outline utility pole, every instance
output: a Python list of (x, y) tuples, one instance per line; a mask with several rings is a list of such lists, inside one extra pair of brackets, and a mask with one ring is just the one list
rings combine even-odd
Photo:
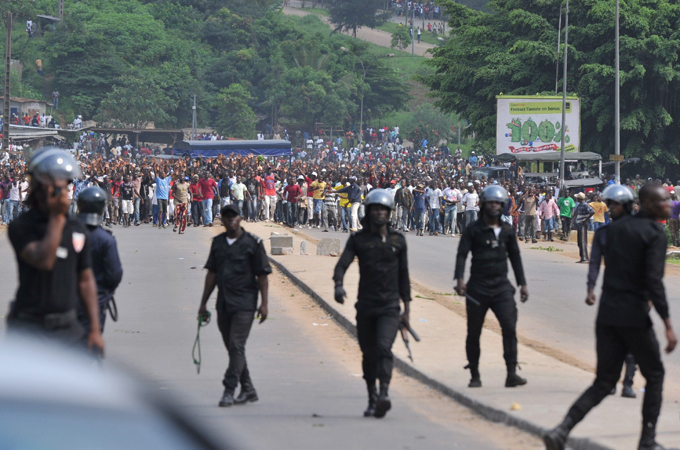
[[(615, 155), (620, 155), (620, 54), (619, 17), (619, 0), (616, 0), (616, 15), (615, 38), (615, 150)], [(620, 160), (617, 158), (615, 162), (615, 182), (620, 185)]]
[(562, 106), (561, 143), (560, 166), (560, 193), (564, 188), (565, 166), (565, 145), (566, 123), (566, 107), (567, 85), (567, 67), (568, 45), (568, 24), (569, 4), (569, 0), (566, 0), (565, 23), (565, 33), (563, 71), (563, 93)]
[(560, 13), (558, 23), (558, 36), (556, 60), (556, 76), (555, 95), (557, 95), (558, 89), (559, 67), (559, 57), (561, 34), (562, 9), (562, 5), (560, 5)]
[(192, 135), (191, 139), (196, 141), (197, 133), (197, 120), (196, 99), (196, 95), (194, 95), (192, 110)]
[(12, 20), (12, 12), (8, 11), (7, 16), (6, 29), (7, 27), (5, 66), (5, 78), (4, 80), (5, 84), (3, 110), (3, 124), (2, 145), (2, 149), (9, 152), (9, 146), (10, 104), (10, 82), (11, 60), (11, 42)]

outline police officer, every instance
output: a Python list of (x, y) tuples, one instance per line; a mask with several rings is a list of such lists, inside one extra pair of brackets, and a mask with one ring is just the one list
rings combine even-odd
[[(608, 186), (602, 193), (602, 198), (607, 205), (612, 220), (616, 220), (632, 213), (635, 200), (635, 195), (631, 189), (626, 186), (613, 184)], [(605, 237), (607, 232), (600, 232), (600, 229), (609, 225), (604, 225), (595, 232), (591, 250), (587, 285), (588, 291), (586, 302), (589, 305), (594, 305), (596, 300), (594, 289), (600, 269), (603, 249), (606, 243)], [(635, 358), (629, 352), (625, 359), (625, 373), (623, 382), (622, 397), (627, 398), (637, 398), (632, 386), (636, 368)], [(616, 387), (615, 386), (609, 394), (616, 394)]]
[[(514, 299), (515, 290), (508, 279), (507, 259), (510, 259), (523, 302), (528, 301), (528, 292), (516, 236), (511, 226), (499, 219), (509, 196), (503, 187), (494, 185), (483, 189), (479, 198), (481, 214), (480, 218), (465, 229), (458, 248), (454, 278), (457, 282), (456, 291), (460, 296), (466, 296), (468, 331), (466, 343), (466, 350), (471, 377), (469, 387), (473, 388), (482, 387), (479, 369), (480, 346), (479, 342), (486, 313), (490, 309), (494, 312), (501, 326), (505, 361), (507, 369), (506, 387), (522, 386), (528, 382), (516, 374), (517, 362), (517, 340), (516, 336), (517, 308)], [(463, 280), (467, 255), (472, 252), (471, 275), (467, 285)]]
[[(359, 260), (360, 278), (356, 307), (357, 334), (363, 357), (362, 363), (364, 379), (368, 387), (369, 404), (363, 416), (383, 418), (391, 407), (388, 391), (393, 368), (393, 355), (391, 349), (401, 322), (408, 326), (411, 299), (406, 240), (402, 234), (391, 229), (389, 225), (390, 213), (395, 207), (393, 196), (383, 189), (372, 189), (365, 198), (366, 215), (362, 220), (362, 230), (351, 235), (335, 268), (333, 279), (335, 283), (335, 300), (342, 305), (346, 296), (343, 286), (343, 278), (348, 268), (356, 256)], [(404, 313), (400, 312), (399, 298), (404, 302)], [(380, 381), (379, 394), (376, 385), (376, 380)]]
[(95, 283), (90, 252), (90, 237), (87, 228), (80, 221), (68, 219), (67, 214), (70, 204), (67, 194), (67, 186), (70, 181), (83, 176), (78, 164), (70, 154), (58, 149), (46, 149), (36, 153), (31, 159), (27, 172), (31, 175), (30, 192), (26, 202), (31, 209), (10, 224), (9, 237), (17, 258), (19, 277), (19, 286), (8, 316), (8, 328), (10, 332), (25, 331), (50, 340), (56, 339), (68, 344), (76, 345), (80, 343), (85, 331), (78, 322), (76, 311), (78, 302), (82, 301), (90, 323), (87, 340), (89, 348), (103, 353), (104, 344), (101, 333)]
[[(223, 379), (224, 392), (218, 406), (224, 407), (258, 401), (258, 397), (250, 377), (245, 355), (245, 346), (256, 312), (262, 324), (268, 316), (268, 275), (272, 271), (261, 239), (245, 231), (240, 225), (242, 219), (237, 205), (225, 205), (219, 213), (226, 232), (216, 236), (213, 240), (209, 256), (205, 266), (207, 270), (204, 289), (199, 310), (199, 317), (207, 317), (207, 300), (217, 285), (218, 291), (217, 304), (218, 326), (229, 354), (229, 365)], [(241, 388), (240, 395), (234, 399), (234, 391), (240, 382)], [(261, 293), (262, 303), (257, 307), (258, 293)]]
[(595, 213), (593, 209), (586, 201), (585, 193), (576, 193), (575, 198), (578, 202), (573, 212), (572, 222), (577, 230), (578, 245), (580, 257), (579, 263), (589, 263), (588, 257), (587, 236), (589, 220)]
[[(625, 357), (630, 352), (634, 357), (647, 381), (642, 411), (643, 425), (638, 450), (664, 450), (663, 446), (657, 443), (655, 429), (661, 405), (664, 371), (658, 342), (649, 315), (649, 300), (665, 324), (667, 342), (666, 353), (672, 352), (678, 343), (670, 321), (663, 280), (667, 242), (664, 228), (656, 221), (668, 218), (670, 214), (669, 193), (659, 185), (646, 184), (639, 190), (640, 212), (635, 215), (626, 214), (601, 229), (604, 246), (600, 249), (605, 261), (604, 279), (596, 325), (596, 348), (598, 361), (595, 381), (572, 406), (561, 424), (543, 436), (547, 450), (563, 450), (571, 429), (584, 418), (586, 414), (609, 394), (619, 378)], [(592, 305), (596, 300), (590, 292), (585, 302)]]
[[(112, 318), (117, 321), (117, 310), (113, 296), (122, 278), (123, 272), (118, 252), (116, 241), (111, 232), (101, 228), (107, 204), (107, 193), (99, 187), (89, 187), (80, 192), (77, 202), (79, 212), (78, 219), (87, 226), (90, 233), (90, 241), (92, 257), (92, 265), (97, 287), (100, 326), (103, 333), (107, 309), (111, 312)], [(85, 328), (89, 327), (89, 319), (83, 308), (78, 309), (78, 319)]]

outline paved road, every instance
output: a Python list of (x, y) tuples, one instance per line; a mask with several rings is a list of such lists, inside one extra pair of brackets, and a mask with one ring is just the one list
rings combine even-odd
[[(120, 312), (119, 323), (108, 322), (105, 331), (108, 358), (124, 364), (141, 374), (152, 387), (178, 397), (187, 411), (224, 435), (238, 435), (248, 448), (261, 450), (291, 448), (304, 450), (329, 449), (513, 449), (542, 448), (536, 440), (516, 431), (480, 419), (458, 405), (406, 377), (395, 376), (392, 392), (395, 407), (385, 420), (365, 419), (360, 415), (365, 406), (364, 384), (360, 377), (359, 353), (356, 343), (331, 321), (324, 318), (321, 310), (281, 277), (273, 277), (270, 319), (264, 325), (255, 325), (248, 346), (249, 363), (261, 401), (250, 405), (225, 409), (216, 406), (222, 390), (221, 378), (228, 360), (214, 322), (202, 332), (203, 371), (197, 375), (190, 357), (195, 331), (195, 316), (204, 275), (201, 269), (206, 257), (213, 230), (191, 228), (187, 235), (179, 236), (169, 231), (144, 226), (128, 229), (115, 229), (125, 270), (123, 282), (116, 296)], [(5, 311), (16, 287), (14, 264), (8, 264), (5, 276), (0, 279), (0, 311)], [(14, 258), (3, 234), (0, 238), (0, 255), (10, 263)]]
[[(530, 294), (529, 303), (519, 306), (519, 332), (530, 339), (541, 342), (582, 361), (588, 365), (595, 365), (594, 337), (594, 325), (597, 309), (585, 305), (587, 265), (575, 264), (575, 260), (571, 257), (528, 248), (547, 244), (521, 244), (522, 256)], [(432, 288), (437, 292), (453, 292), (452, 280), (459, 238), (443, 236), (433, 237), (427, 236), (419, 237), (412, 233), (405, 233), (409, 247), (409, 266), (412, 279)], [(680, 312), (680, 277), (666, 275), (665, 284), (672, 314)], [(315, 238), (332, 237), (346, 241), (348, 234), (331, 232), (325, 233), (320, 230), (303, 228), (303, 232)], [(669, 369), (680, 376), (680, 350), (665, 358)], [(656, 329), (661, 342), (665, 342), (662, 325), (653, 312)]]

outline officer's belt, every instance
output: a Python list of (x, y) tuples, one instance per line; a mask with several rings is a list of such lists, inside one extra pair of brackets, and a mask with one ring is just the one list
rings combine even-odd
[(42, 325), (46, 330), (53, 330), (63, 328), (67, 328), (77, 321), (77, 314), (75, 309), (73, 309), (63, 313), (51, 313), (53, 314), (40, 315), (23, 312), (17, 312), (15, 316), (18, 319)]

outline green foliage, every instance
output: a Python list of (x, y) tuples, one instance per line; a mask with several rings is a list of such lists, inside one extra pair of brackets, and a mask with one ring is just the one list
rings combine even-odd
[[(310, 130), (316, 121), (335, 126), (357, 123), (362, 89), (367, 110), (376, 115), (404, 107), (408, 88), (401, 74), (369, 52), (366, 45), (359, 43), (357, 53), (369, 66), (365, 80), (353, 54), (341, 51), (342, 46), (350, 46), (351, 38), (335, 33), (316, 16), (302, 17), (283, 16), (278, 0), (88, 0), (65, 2), (65, 19), (53, 29), (29, 40), (24, 30), (24, 22), (15, 21), (13, 33), (13, 56), (24, 63), (24, 84), (13, 83), (12, 94), (43, 98), (56, 88), (61, 92), (59, 113), (67, 120), (75, 115), (139, 127), (153, 121), (157, 127), (186, 127), (191, 124), (193, 95), (197, 96), (199, 124), (252, 137), (253, 133), (233, 125), (234, 119), (223, 118), (227, 97), (244, 101), (256, 118), (273, 123), (285, 122)], [(38, 14), (56, 15), (56, 0), (11, 1), (24, 6), (28, 18)], [(38, 57), (43, 61), (43, 76), (33, 70)], [(311, 106), (300, 99), (312, 99)]]
[(382, 0), (329, 0), (329, 9), (331, 22), (335, 28), (334, 31), (343, 31), (347, 32), (352, 31), (352, 35), (356, 37), (357, 28), (365, 27), (374, 28), (384, 20), (379, 16), (378, 11), (383, 4)]
[(425, 138), (430, 145), (438, 145), (440, 140), (447, 140), (450, 142), (456, 134), (454, 129), (458, 124), (458, 117), (454, 115), (443, 112), (431, 104), (423, 104), (416, 110), (411, 118), (402, 124), (401, 132), (406, 133), (407, 138), (414, 143), (418, 148)]
[(94, 118), (100, 122), (112, 122), (115, 127), (127, 127), (137, 129), (144, 129), (152, 122), (162, 123), (168, 121), (169, 117), (166, 111), (172, 109), (174, 103), (167, 96), (162, 88), (149, 77), (126, 77), (121, 78), (119, 82), (107, 96), (102, 100), (99, 114)]
[[(421, 78), (438, 98), (437, 105), (446, 111), (458, 111), (472, 123), (472, 128), (484, 142), (492, 143), (496, 128), (495, 96), (501, 93), (508, 95), (533, 95), (537, 93), (554, 93), (557, 31), (560, 3), (556, 1), (532, 0), (491, 0), (487, 6), (494, 12), (490, 14), (471, 10), (450, 0), (441, 0), (451, 18), (449, 25), (452, 35), (447, 44), (434, 50), (434, 57), (430, 63), (437, 73)], [(676, 60), (680, 42), (677, 25), (680, 21), (680, 5), (668, 0), (631, 0), (621, 3), (621, 147), (626, 157), (641, 157), (645, 168), (659, 176), (678, 170), (680, 154), (680, 110), (676, 106), (680, 89), (680, 69)], [(614, 1), (577, 0), (570, 4), (569, 30), (568, 89), (581, 98), (581, 138), (584, 149), (606, 155), (614, 152)]]
[(404, 50), (411, 45), (411, 39), (409, 30), (404, 26), (399, 23), (395, 30), (392, 34), (391, 45), (392, 48), (398, 48)]
[(236, 137), (244, 139), (255, 139), (257, 117), (248, 102), (252, 101), (252, 96), (246, 87), (241, 84), (233, 84), (228, 87), (221, 89), (218, 96), (217, 103), (218, 117), (216, 121), (216, 127), (219, 133), (231, 137)]

